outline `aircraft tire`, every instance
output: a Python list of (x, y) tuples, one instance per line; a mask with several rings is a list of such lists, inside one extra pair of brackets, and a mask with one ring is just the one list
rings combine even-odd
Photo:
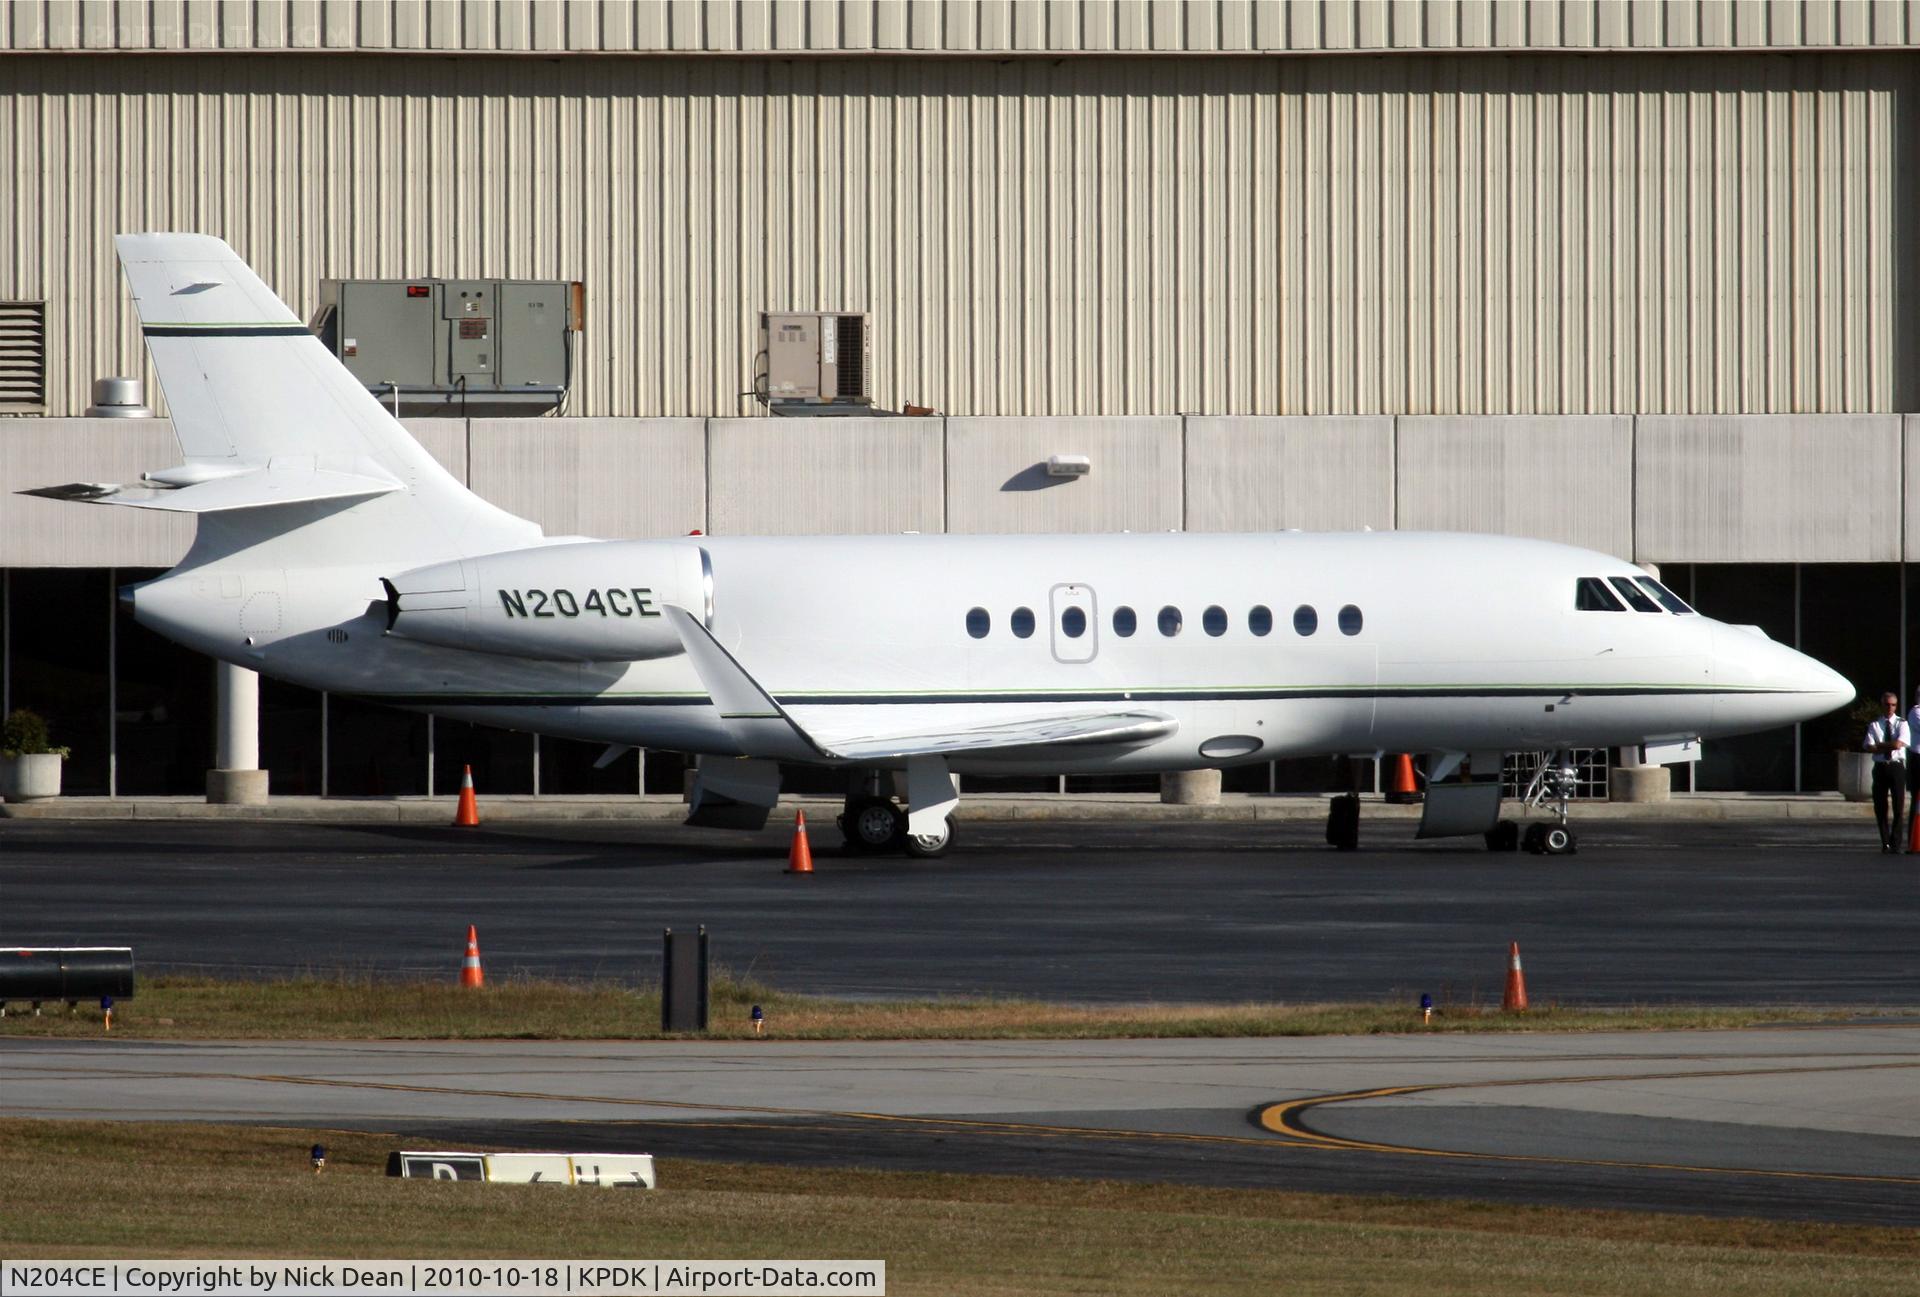
[(947, 816), (944, 821), (944, 833), (935, 838), (907, 833), (903, 837), (904, 850), (908, 856), (918, 859), (935, 859), (945, 855), (951, 848), (955, 835), (955, 825), (952, 816)]
[(1577, 841), (1570, 829), (1559, 825), (1553, 825), (1546, 828), (1541, 837), (1541, 849), (1543, 854), (1553, 856), (1571, 855), (1577, 853)]
[(1530, 854), (1538, 855), (1546, 853), (1543, 842), (1546, 826), (1539, 823), (1528, 824), (1520, 843), (1521, 849)]
[(874, 853), (897, 849), (905, 839), (906, 814), (887, 798), (864, 797), (850, 800), (846, 811), (838, 820), (849, 850), (866, 853)]
[(1483, 836), (1488, 850), (1494, 852), (1516, 852), (1520, 846), (1520, 833), (1518, 825), (1514, 821), (1502, 819)]

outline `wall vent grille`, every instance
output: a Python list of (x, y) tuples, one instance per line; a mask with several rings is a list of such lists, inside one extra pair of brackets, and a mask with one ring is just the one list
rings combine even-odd
[(37, 301), (0, 301), (0, 414), (46, 414), (46, 303)]

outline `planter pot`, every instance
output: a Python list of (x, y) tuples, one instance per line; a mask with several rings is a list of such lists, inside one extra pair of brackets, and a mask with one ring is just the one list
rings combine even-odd
[(1842, 751), (1837, 754), (1838, 766), (1838, 788), (1846, 800), (1856, 802), (1870, 801), (1872, 797), (1871, 773), (1873, 764), (1871, 753)]
[(60, 796), (63, 758), (55, 754), (32, 754), (0, 759), (0, 793), (8, 802), (25, 801)]

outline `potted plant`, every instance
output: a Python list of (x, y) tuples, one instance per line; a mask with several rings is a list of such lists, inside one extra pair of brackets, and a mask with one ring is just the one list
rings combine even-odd
[(45, 719), (30, 710), (18, 709), (7, 716), (0, 730), (0, 795), (10, 802), (60, 796), (62, 763), (69, 755), (68, 748), (51, 746)]
[(1832, 743), (1837, 753), (1838, 774), (1837, 787), (1847, 801), (1868, 802), (1872, 797), (1872, 754), (1860, 749), (1868, 726), (1882, 714), (1881, 704), (1875, 699), (1863, 696), (1843, 714), (1835, 712), (1830, 719), (1839, 720), (1844, 714), (1844, 721), (1829, 730)]

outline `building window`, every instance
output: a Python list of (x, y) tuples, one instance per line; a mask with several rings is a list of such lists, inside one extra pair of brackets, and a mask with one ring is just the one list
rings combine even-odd
[(1116, 635), (1123, 638), (1132, 636), (1137, 628), (1137, 616), (1130, 606), (1118, 606), (1112, 614), (1113, 629)]
[(1010, 629), (1015, 636), (1022, 639), (1031, 637), (1035, 629), (1035, 618), (1032, 610), (1026, 607), (1018, 607), (1012, 613), (1010, 619)]
[(0, 413), (46, 414), (46, 367), (45, 363), (46, 303), (38, 301), (0, 301)]
[(1273, 625), (1273, 616), (1271, 610), (1263, 605), (1257, 605), (1248, 613), (1248, 629), (1254, 636), (1263, 637), (1271, 632)]
[(1183, 623), (1182, 615), (1179, 609), (1173, 606), (1164, 606), (1158, 614), (1158, 627), (1162, 636), (1173, 637), (1180, 633)]
[(984, 608), (975, 607), (966, 614), (966, 628), (969, 635), (976, 639), (984, 638), (989, 634), (991, 626), (990, 614)]
[(1079, 638), (1085, 634), (1087, 627), (1087, 618), (1085, 612), (1077, 607), (1069, 607), (1063, 613), (1061, 619), (1061, 629), (1068, 638)]
[(1338, 617), (1338, 625), (1341, 632), (1346, 635), (1351, 636), (1359, 634), (1363, 625), (1362, 611), (1353, 605), (1346, 605), (1339, 610)]
[(1301, 605), (1295, 609), (1293, 616), (1293, 624), (1297, 634), (1304, 637), (1313, 635), (1317, 629), (1317, 611), (1310, 605)]

